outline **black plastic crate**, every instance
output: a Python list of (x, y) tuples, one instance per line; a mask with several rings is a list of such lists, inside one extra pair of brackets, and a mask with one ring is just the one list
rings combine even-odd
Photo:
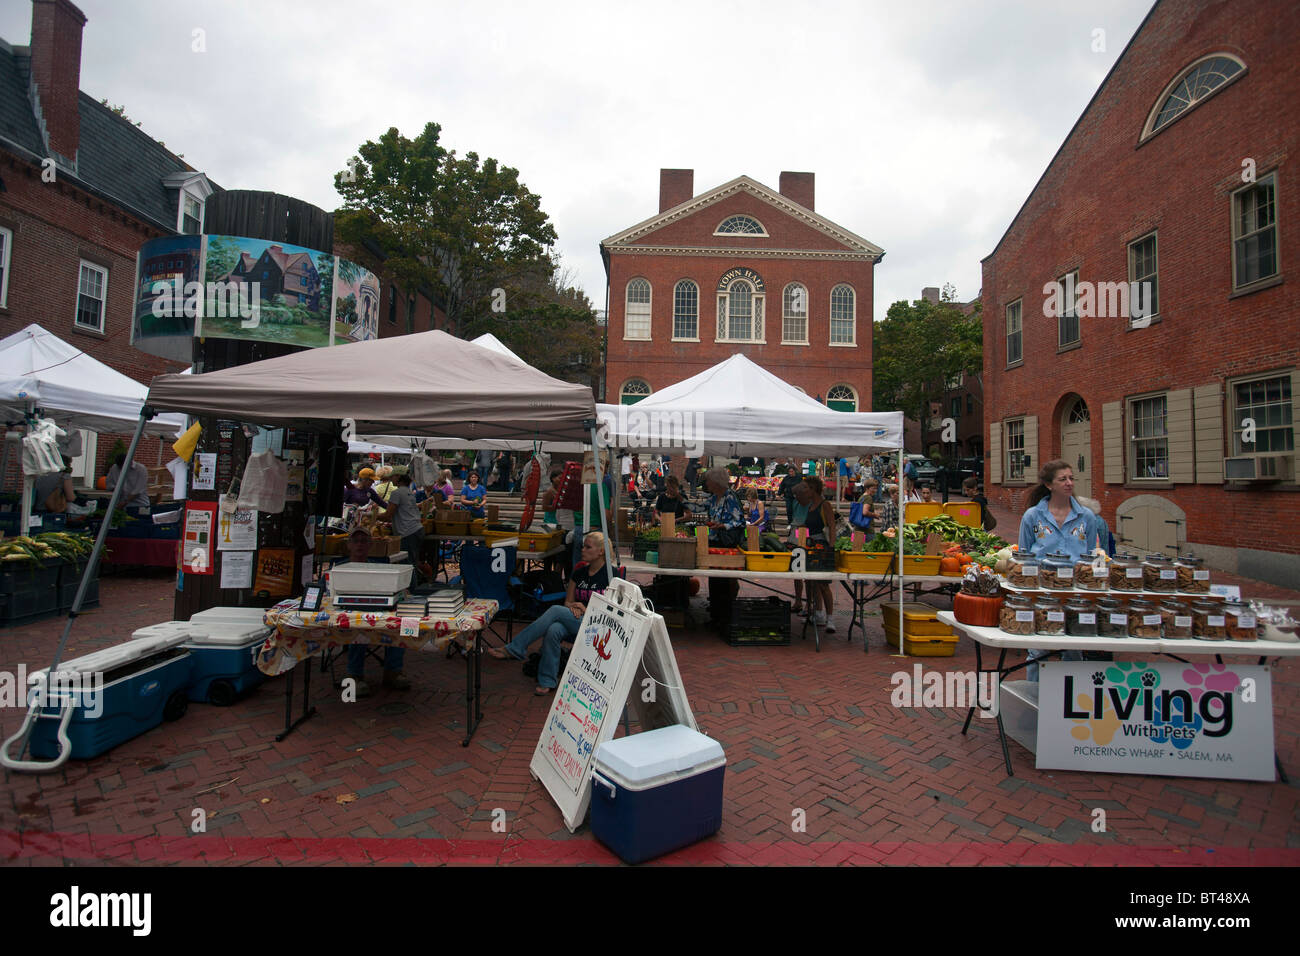
[(806, 547), (805, 570), (811, 572), (836, 571), (836, 553), (833, 548), (826, 546), (820, 547)]
[(15, 591), (6, 595), (7, 600), (0, 612), (0, 627), (16, 627), (55, 616), (60, 612), (57, 605), (58, 589), (54, 586), (35, 591)]
[(779, 627), (784, 626), (788, 630), (792, 606), (790, 602), (773, 596), (758, 598), (738, 598), (733, 601), (729, 626), (738, 629)]
[(633, 539), (633, 554), (632, 556), (634, 560), (643, 561), (647, 553), (651, 551), (657, 551), (658, 539), (648, 539), (638, 535)]
[[(60, 611), (66, 611), (71, 609), (82, 574), (86, 565), (86, 561), (82, 560), (74, 563), (64, 564), (60, 572), (58, 606)], [(82, 604), (82, 609), (98, 606), (99, 602), (99, 580), (97, 576), (88, 583), (87, 591)]]
[(783, 646), (791, 644), (791, 625), (788, 615), (782, 624), (740, 626), (732, 625), (724, 625), (721, 630), (722, 637), (730, 646)]

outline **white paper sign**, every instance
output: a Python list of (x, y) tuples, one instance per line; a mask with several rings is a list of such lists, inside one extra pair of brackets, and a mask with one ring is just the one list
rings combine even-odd
[(254, 557), (255, 552), (239, 552), (227, 551), (222, 554), (220, 584), (220, 588), (242, 589), (252, 587)]
[(416, 617), (402, 617), (400, 620), (400, 627), (399, 634), (403, 637), (418, 637), (419, 631), (420, 619)]
[(1037, 768), (1271, 781), (1275, 778), (1273, 720), (1270, 671), (1264, 666), (1211, 663), (1207, 656), (1204, 663), (1157, 663), (1045, 662), (1040, 668), (1037, 756)]
[(195, 455), (195, 468), (192, 489), (197, 490), (215, 490), (217, 453), (200, 453)]
[(301, 571), (299, 579), (304, 585), (314, 579), (314, 555), (309, 553), (303, 556), (301, 560)]
[(223, 512), (219, 513), (217, 541), (219, 551), (249, 551), (257, 549), (257, 510), (238, 510), (233, 515)]

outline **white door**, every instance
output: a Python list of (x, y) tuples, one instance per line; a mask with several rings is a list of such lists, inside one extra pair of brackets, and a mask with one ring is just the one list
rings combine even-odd
[(1066, 410), (1062, 424), (1062, 451), (1061, 458), (1073, 468), (1075, 483), (1074, 492), (1076, 497), (1092, 497), (1091, 488), (1090, 417), (1086, 403), (1080, 398)]

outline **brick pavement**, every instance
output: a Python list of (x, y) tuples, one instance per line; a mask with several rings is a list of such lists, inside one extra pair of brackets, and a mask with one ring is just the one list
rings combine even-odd
[[(786, 647), (730, 648), (705, 630), (671, 631), (685, 685), (701, 729), (720, 741), (728, 754), (723, 827), (716, 837), (659, 860), (665, 864), (981, 865), (1300, 864), (1300, 788), (1291, 785), (1037, 771), (1028, 752), (1011, 745), (1016, 777), (1006, 778), (995, 730), (979, 719), (963, 738), (957, 710), (898, 710), (889, 705), (890, 673), (912, 665), (885, 652), (878, 617), (869, 618), (870, 654), (842, 639), (848, 616), (840, 605), (837, 634), (816, 654), (810, 641)], [(188, 714), (90, 761), (72, 761), (52, 775), (6, 775), (0, 783), (0, 860), (10, 865), (132, 863), (324, 865), (334, 863), (618, 863), (584, 828), (570, 835), (548, 796), (527, 770), (548, 707), (515, 665), (485, 661), (483, 722), (469, 748), (463, 748), (463, 662), (413, 653), (406, 660), (415, 688), (345, 705), (319, 679), (312, 683), (319, 714), (280, 744), (273, 740), (283, 721), (283, 679), (272, 680), (229, 709), (192, 703)], [(101, 609), (86, 614), (74, 629), (70, 655), (118, 642), (143, 625), (170, 618), (172, 578), (161, 575), (104, 579)], [(1276, 749), (1294, 777), (1300, 764), (1300, 667), (1292, 659), (1274, 671)], [(0, 632), (0, 670), (45, 665), (63, 624), (54, 620)], [(972, 670), (973, 646), (962, 640), (956, 658), (926, 660), (927, 668)], [(13, 734), (22, 712), (0, 708), (0, 733)], [(1107, 832), (1091, 832), (1093, 809), (1107, 810)], [(206, 833), (189, 831), (197, 809), (206, 815)], [(494, 810), (504, 810), (506, 833), (493, 831)]]

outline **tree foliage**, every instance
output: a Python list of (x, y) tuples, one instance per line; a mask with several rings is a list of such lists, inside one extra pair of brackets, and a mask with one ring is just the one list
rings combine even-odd
[(471, 320), (489, 315), (493, 292), (532, 271), (557, 239), (554, 228), (541, 208), (540, 198), (519, 181), (518, 171), (470, 151), (461, 157), (439, 144), (441, 126), (430, 122), (413, 141), (392, 127), (377, 141), (363, 143), (345, 171), (335, 175), (335, 186), (345, 201), (334, 217), (338, 238), (359, 248), (371, 243), (382, 252), (384, 275), (406, 289), (430, 288), (445, 304), (449, 332), (463, 337)]
[(962, 374), (975, 377), (982, 372), (982, 320), (979, 303), (970, 315), (965, 315), (957, 305), (953, 288), (947, 284), (938, 304), (925, 300), (899, 301), (890, 306), (885, 319), (873, 326), (873, 408), (880, 410), (902, 410), (906, 416), (921, 422), (921, 435), (928, 435), (931, 403), (943, 401), (947, 382)]

